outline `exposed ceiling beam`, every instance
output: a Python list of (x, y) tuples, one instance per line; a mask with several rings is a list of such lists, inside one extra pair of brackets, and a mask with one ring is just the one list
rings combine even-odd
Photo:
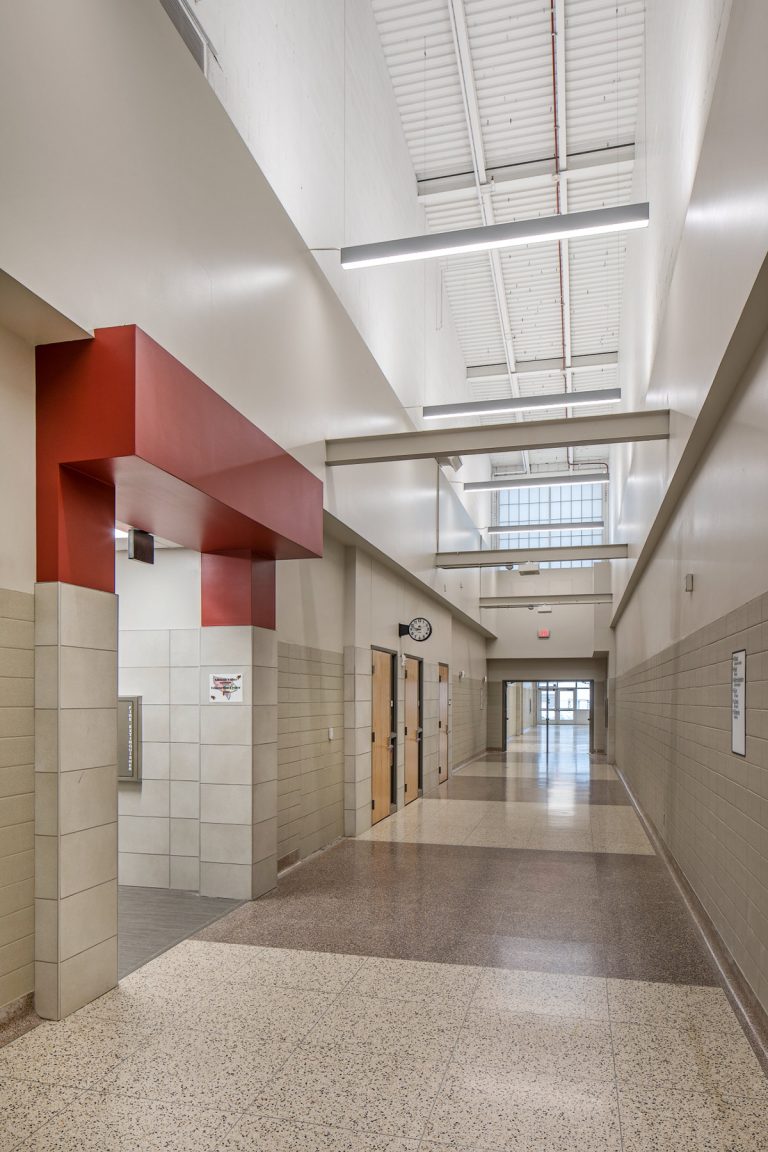
[[(576, 371), (597, 367), (616, 365), (618, 361), (618, 351), (575, 355), (571, 356), (570, 364), (564, 362), (562, 357), (558, 357), (525, 361), (517, 361), (516, 370), (518, 375), (529, 375), (546, 374), (556, 371), (564, 372), (568, 369)], [(508, 373), (506, 363), (467, 366), (467, 380), (490, 380), (506, 378)]]
[(668, 410), (648, 410), (506, 424), (431, 430), (384, 435), (326, 440), (326, 464), (332, 466), (500, 452), (528, 451), (534, 449), (621, 443), (669, 439), (670, 414)]
[(513, 608), (526, 608), (543, 604), (559, 605), (600, 604), (612, 604), (612, 595), (609, 591), (596, 593), (554, 593), (544, 594), (538, 593), (528, 597), (520, 595), (512, 596), (480, 597), (478, 606), (482, 609)]
[[(488, 180), (480, 113), (471, 52), (464, 0), (449, 0), (448, 4), (472, 156), (474, 185), (478, 194), (482, 218), (485, 225), (492, 225), (496, 222), (490, 186)], [(499, 252), (491, 249), (489, 256), (491, 274), (505, 357), (506, 371), (511, 397), (521, 395), (516, 375), (516, 362), (511, 322)], [(523, 453), (523, 464), (525, 471), (530, 471), (528, 455)]]
[(456, 569), (498, 567), (527, 564), (564, 561), (624, 559), (628, 558), (628, 544), (602, 544), (600, 545), (578, 545), (521, 549), (498, 549), (477, 551), (436, 553), (434, 567), (442, 569)]
[[(486, 181), (490, 189), (501, 192), (522, 190), (527, 186), (551, 187), (555, 179), (555, 162), (553, 156), (538, 161), (485, 168)], [(621, 146), (570, 155), (561, 174), (565, 178), (577, 172), (586, 176), (599, 175), (609, 168), (612, 175), (631, 173), (635, 155), (635, 144), (626, 144)], [(426, 204), (465, 197), (468, 191), (476, 189), (475, 172), (459, 172), (417, 181), (417, 189), (420, 202)]]

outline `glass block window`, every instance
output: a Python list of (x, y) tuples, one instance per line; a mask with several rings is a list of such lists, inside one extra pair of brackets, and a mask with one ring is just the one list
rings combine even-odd
[[(600, 484), (573, 484), (539, 488), (518, 488), (497, 492), (496, 524), (501, 525), (550, 524), (564, 525), (556, 531), (501, 534), (495, 536), (495, 546), (501, 548), (531, 548), (541, 546), (567, 546), (573, 544), (602, 544), (604, 539), (603, 529), (583, 531), (569, 531), (567, 525), (578, 522), (604, 520), (603, 505), (605, 486)], [(592, 560), (541, 563), (541, 568), (564, 568), (593, 566)]]

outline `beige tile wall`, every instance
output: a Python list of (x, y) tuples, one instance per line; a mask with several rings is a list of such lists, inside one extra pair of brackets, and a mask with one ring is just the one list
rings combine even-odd
[(500, 680), (487, 683), (486, 736), (486, 747), (498, 749), (503, 747), (504, 684)]
[[(733, 957), (765, 1008), (768, 1009), (768, 594), (713, 622), (619, 678), (613, 686), (615, 705), (615, 759), (704, 906)], [(731, 753), (731, 653), (740, 648), (747, 650), (747, 756), (743, 757)]]
[(0, 589), (0, 1009), (32, 991), (34, 980), (34, 595)]
[(111, 594), (65, 584), (47, 583), (35, 586), (35, 1008), (42, 1017), (60, 1019), (114, 986), (117, 978), (117, 598)]
[(486, 749), (486, 687), (481, 680), (465, 677), (460, 679), (456, 673), (451, 679), (450, 740), (450, 751), (451, 767), (455, 768)]
[[(344, 834), (344, 663), (342, 654), (293, 644), (278, 643), (278, 859), (282, 865), (302, 859)], [(329, 728), (333, 728), (333, 738), (329, 740)]]

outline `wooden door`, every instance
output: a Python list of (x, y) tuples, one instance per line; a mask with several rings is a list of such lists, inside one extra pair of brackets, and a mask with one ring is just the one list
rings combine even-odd
[(372, 650), (372, 758), (371, 773), (372, 795), (372, 824), (390, 815), (392, 788), (392, 740), (393, 694), (392, 657), (390, 653)]
[(449, 670), (447, 666), (440, 664), (439, 669), (439, 702), (438, 725), (438, 778), (441, 783), (448, 779), (448, 732)]
[(408, 804), (417, 798), (419, 793), (419, 773), (421, 730), (420, 699), (420, 661), (412, 657), (406, 657), (404, 673), (405, 679), (405, 716), (404, 727), (405, 785), (405, 803)]

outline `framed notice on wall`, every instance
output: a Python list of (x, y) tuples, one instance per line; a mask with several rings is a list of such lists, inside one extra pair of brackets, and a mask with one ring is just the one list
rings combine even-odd
[(216, 703), (243, 703), (243, 675), (231, 673), (222, 672), (209, 674), (209, 693), (210, 701)]
[(731, 678), (732, 736), (732, 752), (742, 756), (746, 756), (746, 650), (738, 650), (732, 653)]

